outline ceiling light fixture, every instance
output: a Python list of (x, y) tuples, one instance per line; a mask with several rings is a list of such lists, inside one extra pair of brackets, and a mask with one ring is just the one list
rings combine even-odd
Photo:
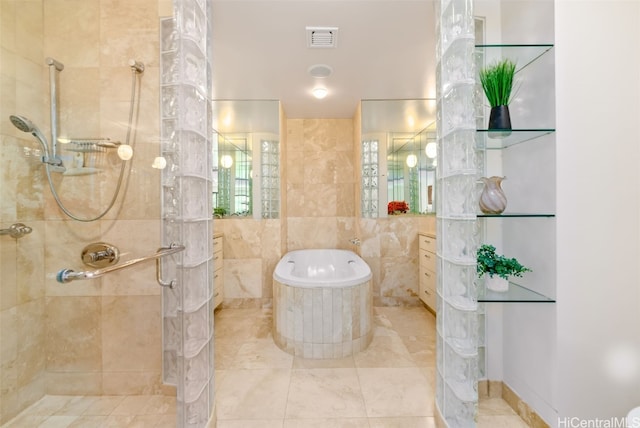
[(416, 155), (414, 154), (409, 154), (406, 159), (406, 163), (409, 168), (413, 168), (417, 165), (418, 161), (418, 159)]
[(322, 99), (326, 97), (328, 93), (328, 91), (326, 88), (322, 87), (315, 87), (312, 92), (315, 98), (320, 99)]

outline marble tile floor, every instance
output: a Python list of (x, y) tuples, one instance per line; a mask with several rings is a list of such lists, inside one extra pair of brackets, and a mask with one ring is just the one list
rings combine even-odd
[[(435, 381), (435, 317), (423, 307), (375, 307), (374, 312), (375, 323), (374, 338), (368, 349), (348, 358), (327, 360), (314, 360), (295, 357), (281, 350), (274, 344), (271, 334), (271, 312), (267, 309), (222, 309), (215, 313), (215, 344), (217, 428), (435, 428), (434, 407)], [(501, 399), (492, 398), (479, 401), (478, 428), (514, 428), (527, 427), (523, 420)]]
[[(215, 344), (217, 428), (434, 428), (435, 317), (422, 307), (375, 307), (374, 339), (368, 349), (348, 358), (327, 360), (313, 360), (294, 357), (278, 348), (271, 338), (271, 311), (267, 309), (222, 309), (215, 312)], [(138, 396), (46, 396), (0, 428), (164, 428), (175, 428), (175, 397), (142, 395)], [(480, 400), (477, 426), (481, 428), (523, 428), (528, 427), (502, 399), (493, 398)]]

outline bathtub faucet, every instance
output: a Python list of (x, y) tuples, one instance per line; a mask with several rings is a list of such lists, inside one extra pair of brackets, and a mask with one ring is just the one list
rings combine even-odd
[(359, 238), (356, 237), (351, 239), (350, 238), (349, 242), (354, 245), (359, 246), (361, 245), (361, 242)]

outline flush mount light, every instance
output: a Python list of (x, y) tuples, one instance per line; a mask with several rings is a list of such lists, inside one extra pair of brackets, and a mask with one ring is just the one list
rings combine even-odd
[(320, 99), (322, 99), (326, 97), (328, 93), (328, 91), (326, 88), (322, 87), (315, 87), (312, 92), (315, 98)]

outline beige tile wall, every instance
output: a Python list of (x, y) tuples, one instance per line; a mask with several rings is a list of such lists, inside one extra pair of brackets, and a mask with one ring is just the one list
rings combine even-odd
[[(158, 90), (159, 86), (158, 0), (123, 1), (117, 0), (96, 0), (79, 2), (71, 0), (50, 0), (45, 5), (46, 32), (45, 47), (47, 54), (65, 63), (65, 70), (59, 74), (60, 104), (60, 135), (71, 137), (99, 137), (126, 143), (132, 74), (127, 62), (133, 58), (146, 64), (138, 93), (140, 105), (136, 128), (129, 143), (135, 143), (133, 162), (127, 186), (123, 188), (114, 208), (100, 221), (89, 223), (70, 221), (58, 209), (49, 192), (45, 192), (47, 200), (47, 272), (54, 272), (63, 267), (85, 270), (79, 259), (82, 248), (89, 242), (106, 241), (118, 247), (124, 260), (152, 254), (160, 245), (160, 172), (150, 167), (159, 152)], [(161, 289), (155, 282), (154, 263), (149, 263), (108, 275), (99, 280), (79, 281), (63, 286), (48, 277), (46, 281), (47, 353), (47, 392), (61, 394), (152, 394), (172, 391), (161, 384)], [(97, 215), (108, 206), (114, 192), (120, 170), (119, 161), (113, 152), (85, 156), (85, 162), (93, 162), (104, 170), (101, 174), (79, 177), (64, 177), (60, 193), (75, 213), (88, 217)], [(68, 43), (68, 34), (74, 34), (81, 45)]]
[[(45, 394), (108, 394), (175, 393), (161, 384), (160, 287), (155, 284), (153, 263), (90, 281), (78, 281), (64, 285), (55, 282), (55, 273), (62, 268), (88, 269), (80, 263), (80, 252), (87, 243), (105, 240), (121, 248), (123, 260), (153, 253), (160, 243), (160, 172), (149, 166), (159, 151), (158, 89), (159, 85), (158, 16), (171, 14), (171, 0), (141, 0), (133, 2), (118, 0), (33, 0), (26, 2), (0, 1), (0, 42), (2, 59), (0, 93), (0, 228), (5, 228), (18, 221), (28, 224), (34, 232), (18, 240), (0, 236), (0, 425)], [(66, 64), (59, 76), (60, 136), (85, 137), (105, 137), (125, 143), (131, 85), (130, 58), (146, 63), (142, 84), (134, 161), (124, 203), (99, 221), (88, 223), (71, 221), (56, 207), (38, 158), (40, 146), (34, 138), (13, 128), (8, 119), (9, 114), (21, 114), (32, 120), (46, 135), (50, 135), (48, 69), (44, 59), (50, 56)], [(85, 155), (85, 162), (102, 167), (102, 174), (77, 177), (53, 176), (65, 205), (82, 217), (101, 213), (112, 197), (120, 167), (114, 153)]]
[[(398, 216), (382, 219), (359, 219), (359, 145), (353, 142), (359, 140), (359, 111), (353, 119), (285, 119), (282, 123), (284, 139), (281, 152), (283, 191), (283, 217), (277, 220), (225, 219), (214, 221), (214, 229), (225, 234), (225, 299), (223, 307), (257, 307), (270, 304), (272, 295), (272, 276), (275, 266), (282, 255), (288, 251), (305, 248), (340, 248), (355, 250), (367, 261), (373, 272), (374, 305), (419, 305), (418, 292), (417, 235), (419, 231), (435, 233), (435, 216)], [(357, 248), (348, 242), (355, 237), (361, 238), (362, 246)]]
[(274, 267), (282, 256), (281, 245), (281, 221), (277, 219), (272, 220), (232, 219), (214, 219), (214, 230), (224, 233), (224, 307), (259, 307), (270, 304), (272, 294), (271, 279)]
[(305, 248), (354, 248), (348, 241), (355, 236), (355, 202), (353, 120), (347, 119), (289, 119), (287, 123), (287, 138), (286, 145), (287, 161), (285, 167), (287, 171), (286, 188), (287, 212), (287, 251)]

